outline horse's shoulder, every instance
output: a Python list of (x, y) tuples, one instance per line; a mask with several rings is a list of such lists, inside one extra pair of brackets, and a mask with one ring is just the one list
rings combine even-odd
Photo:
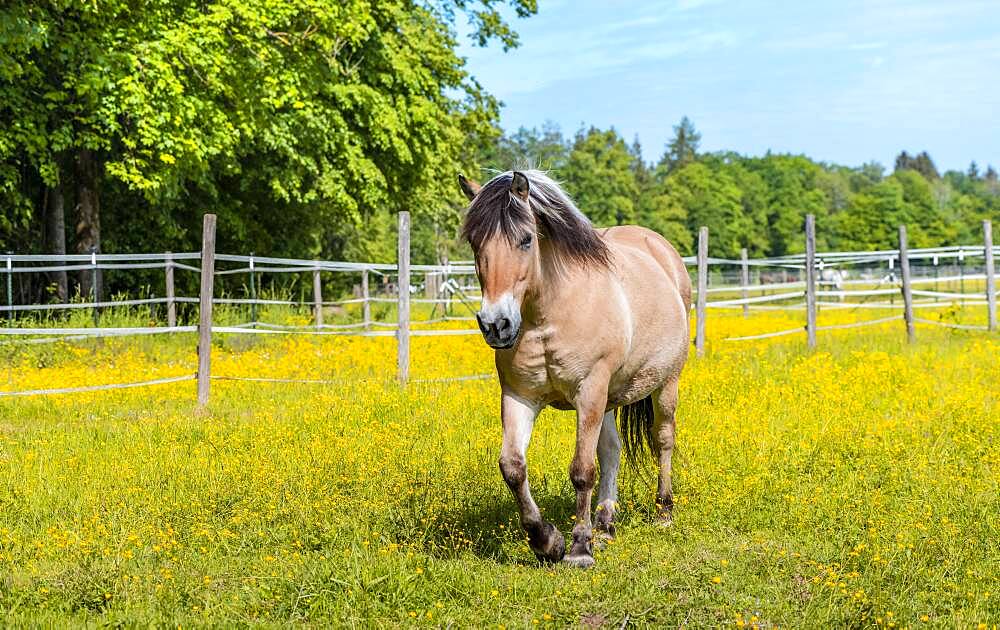
[(623, 253), (637, 255), (643, 258), (650, 258), (669, 275), (683, 292), (685, 281), (689, 284), (689, 280), (683, 260), (671, 243), (657, 232), (641, 226), (627, 225), (602, 229), (601, 234), (613, 251), (619, 251)]

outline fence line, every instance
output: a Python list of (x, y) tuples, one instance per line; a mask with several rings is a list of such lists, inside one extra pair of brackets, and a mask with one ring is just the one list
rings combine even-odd
[[(213, 375), (212, 380), (243, 382), (291, 384), (328, 384), (337, 385), (347, 383), (355, 383), (359, 381), (380, 382), (387, 384), (395, 379), (385, 379), (367, 378), (363, 379), (351, 378), (329, 379), (303, 379), (260, 377), (245, 377)], [(458, 382), (486, 380), (494, 378), (495, 374), (479, 374), (475, 375), (452, 377), (443, 377), (412, 379), (408, 382), (415, 383), (435, 383)]]
[(197, 326), (190, 326), (165, 327), (101, 328), (6, 328), (0, 327), (0, 336), (64, 335), (101, 337), (99, 336), (124, 336), (170, 334), (193, 332), (197, 332)]
[(774, 295), (735, 299), (710, 302), (706, 302), (706, 307), (716, 307), (757, 304), (784, 300), (801, 297), (805, 295), (802, 291)]
[(795, 328), (772, 332), (755, 335), (735, 337), (729, 337), (723, 339), (726, 341), (737, 341), (754, 340), (770, 338), (805, 332), (805, 328), (800, 326)]
[(956, 329), (963, 330), (986, 331), (990, 330), (988, 326), (965, 325), (920, 318), (914, 318), (915, 322), (924, 324), (941, 326)]
[(56, 388), (8, 392), (0, 391), (0, 397), (14, 397), (40, 395), (48, 395), (91, 392), (142, 387), (195, 380), (197, 375), (188, 375), (128, 383), (62, 388)]
[[(310, 260), (214, 252), (214, 215), (206, 215), (201, 252), (130, 254), (7, 255), (0, 271), (7, 276), (7, 303), (0, 311), (7, 314), (8, 327), (0, 327), (0, 338), (12, 343), (44, 343), (116, 336), (198, 333), (199, 371), (191, 376), (113, 385), (0, 393), (4, 396), (62, 393), (145, 386), (198, 378), (198, 403), (207, 403), (211, 380), (242, 380), (258, 382), (329, 383), (333, 381), (211, 375), (209, 362), (212, 334), (390, 337), (397, 339), (397, 374), (400, 382), (442, 382), (483, 379), (491, 375), (462, 376), (445, 379), (409, 379), (409, 338), (423, 336), (478, 335), (478, 329), (426, 329), (419, 326), (451, 321), (471, 321), (475, 318), (449, 316), (449, 308), (461, 302), (474, 311), (465, 292), (479, 287), (463, 279), (475, 275), (475, 267), (466, 261), (432, 265), (409, 265), (409, 214), (400, 212), (398, 260), (395, 264)], [(865, 252), (815, 252), (815, 220), (807, 215), (806, 253), (751, 260), (743, 250), (740, 259), (709, 257), (708, 229), (699, 230), (698, 256), (683, 259), (696, 267), (696, 351), (702, 356), (707, 343), (706, 326), (708, 309), (777, 310), (806, 310), (806, 326), (726, 339), (731, 342), (774, 338), (806, 332), (810, 348), (816, 345), (815, 332), (858, 328), (905, 320), (911, 340), (913, 323), (973, 331), (996, 329), (996, 281), (993, 259), (1000, 249), (992, 244), (990, 223), (984, 222), (984, 245), (907, 249), (904, 225), (900, 230), (900, 249)], [(134, 270), (163, 269), (167, 296), (100, 302), (95, 292), (92, 301), (55, 304), (14, 304), (10, 280), (17, 274), (63, 271)], [(168, 327), (99, 327), (96, 313), (105, 308), (161, 305), (167, 304)], [(290, 300), (257, 297), (257, 274), (312, 273), (312, 299)], [(30, 328), (13, 326), (15, 313), (94, 309), (94, 328)], [(912, 310), (956, 306), (988, 306), (988, 325), (957, 324), (912, 316)], [(361, 298), (323, 300), (321, 273), (359, 273)], [(867, 321), (821, 326), (816, 324), (817, 309), (894, 310), (904, 313)], [(313, 324), (297, 326), (257, 322), (257, 306), (286, 306), (311, 309)], [(250, 297), (214, 297), (214, 278), (248, 273)], [(212, 322), (212, 305), (251, 306), (251, 322), (223, 327)], [(201, 287), (198, 297), (175, 296), (173, 272), (178, 269), (200, 273)], [(360, 322), (326, 324), (324, 307), (362, 306), (363, 316)], [(199, 303), (199, 325), (177, 326), (175, 305)], [(946, 276), (912, 276), (912, 261), (931, 261), (936, 275), (943, 260), (959, 263), (945, 269)], [(370, 304), (397, 304), (398, 319), (395, 323), (372, 319)], [(434, 305), (430, 318), (423, 321), (409, 320), (410, 304)], [(384, 278), (392, 298), (372, 293), (368, 278), (373, 273)], [(710, 287), (710, 265), (718, 269), (718, 277), (736, 274), (736, 284)], [(424, 275), (426, 298), (410, 294), (411, 275)], [(848, 266), (862, 266), (867, 277), (847, 278)], [(739, 298), (708, 300), (712, 294), (735, 294)], [(983, 261), (977, 265), (964, 274), (966, 260)], [(240, 266), (217, 270), (216, 262)], [(439, 306), (445, 307), (443, 316), (434, 316)], [(772, 304), (805, 298), (796, 304)], [(786, 282), (773, 281), (777, 272)], [(757, 284), (751, 284), (751, 272), (756, 275)], [(972, 282), (974, 292), (964, 290)]]
[(837, 330), (857, 328), (881, 324), (893, 321), (897, 321), (904, 318), (898, 315), (889, 317), (859, 322), (832, 325), (818, 326), (816, 331)]

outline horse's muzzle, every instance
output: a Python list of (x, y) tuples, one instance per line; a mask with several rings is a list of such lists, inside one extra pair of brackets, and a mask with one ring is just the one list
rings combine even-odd
[(512, 347), (515, 343), (519, 334), (520, 321), (515, 322), (510, 318), (501, 316), (494, 319), (489, 319), (481, 310), (476, 316), (477, 322), (485, 340), (489, 346), (495, 349), (507, 349)]

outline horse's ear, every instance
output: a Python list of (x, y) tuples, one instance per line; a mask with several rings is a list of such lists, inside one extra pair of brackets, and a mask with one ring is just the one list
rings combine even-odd
[(522, 172), (516, 171), (513, 174), (510, 191), (523, 201), (527, 202), (529, 197), (529, 182), (526, 176)]
[(476, 196), (481, 188), (480, 184), (465, 178), (463, 174), (459, 174), (458, 177), (459, 184), (463, 192), (470, 201)]

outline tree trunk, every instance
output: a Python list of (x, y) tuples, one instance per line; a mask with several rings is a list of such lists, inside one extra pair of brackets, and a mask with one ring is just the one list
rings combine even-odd
[[(77, 204), (78, 220), (76, 227), (76, 248), (78, 253), (100, 252), (100, 214), (98, 190), (99, 170), (98, 161), (92, 150), (84, 148), (80, 150), (77, 157), (76, 174), (78, 205)], [(100, 271), (97, 275), (97, 286), (94, 286), (92, 271), (88, 269), (80, 273), (81, 294), (85, 298), (92, 298), (99, 301), (101, 278)]]
[[(63, 182), (61, 181), (46, 191), (46, 225), (45, 234), (46, 238), (45, 249), (48, 253), (59, 255), (66, 255), (65, 222), (65, 202)], [(51, 281), (56, 284), (56, 296), (59, 303), (65, 303), (68, 298), (68, 280), (66, 271), (50, 272)], [(57, 261), (55, 265), (64, 265), (66, 261)]]

